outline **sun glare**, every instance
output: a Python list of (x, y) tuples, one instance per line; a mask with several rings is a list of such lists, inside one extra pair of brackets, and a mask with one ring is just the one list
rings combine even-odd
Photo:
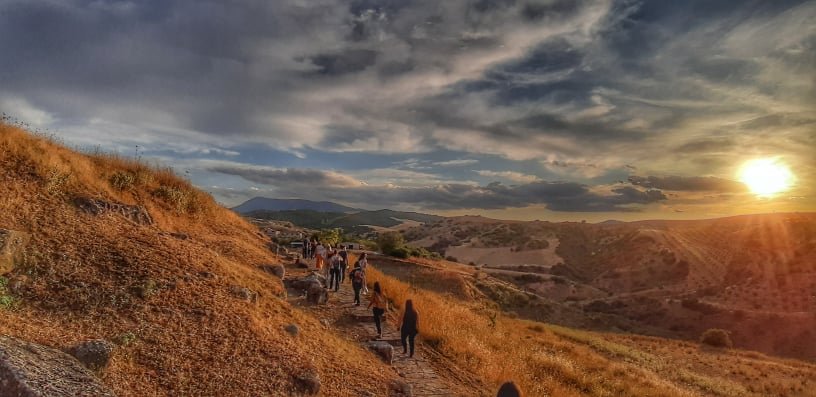
[(755, 194), (759, 196), (772, 196), (778, 193), (788, 190), (794, 182), (794, 176), (788, 167), (777, 160), (772, 158), (763, 158), (747, 161), (741, 168), (738, 176), (740, 181), (744, 183)]

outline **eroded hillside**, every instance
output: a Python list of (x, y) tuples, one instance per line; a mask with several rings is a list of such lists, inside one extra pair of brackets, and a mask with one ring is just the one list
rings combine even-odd
[[(258, 230), (169, 171), (151, 168), (141, 163), (113, 156), (80, 154), (47, 140), (6, 125), (0, 125), (0, 229), (20, 231), (31, 238), (12, 272), (3, 275), (3, 306), (0, 310), (0, 333), (62, 350), (82, 340), (102, 338), (117, 343), (111, 363), (99, 376), (118, 396), (191, 395), (202, 396), (287, 395), (303, 386), (301, 379), (315, 374), (321, 379), (323, 395), (352, 396), (364, 391), (374, 395), (386, 395), (387, 383), (397, 375), (356, 344), (337, 336), (315, 319), (288, 306), (280, 279), (259, 269), (260, 265), (278, 263)], [(293, 323), (300, 328), (297, 337), (284, 331), (284, 327)]]
[[(507, 308), (534, 319), (546, 319), (567, 325), (603, 330), (620, 330), (687, 339), (695, 339), (707, 328), (730, 329), (738, 346), (770, 353), (810, 359), (816, 358), (816, 346), (812, 343), (816, 330), (816, 214), (793, 213), (744, 216), (711, 220), (622, 222), (599, 224), (501, 221), (477, 217), (451, 218), (405, 231), (412, 245), (427, 247), (460, 262), (478, 266), (486, 273), (515, 285), (527, 292), (554, 302), (550, 311), (513, 306)], [(573, 313), (561, 317), (552, 313)]]

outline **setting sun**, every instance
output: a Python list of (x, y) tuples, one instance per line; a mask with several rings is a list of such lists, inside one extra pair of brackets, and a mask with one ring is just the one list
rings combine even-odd
[(794, 177), (790, 170), (786, 165), (779, 163), (776, 159), (768, 158), (750, 160), (744, 164), (739, 173), (739, 180), (748, 186), (753, 193), (762, 196), (769, 196), (789, 189), (793, 183)]

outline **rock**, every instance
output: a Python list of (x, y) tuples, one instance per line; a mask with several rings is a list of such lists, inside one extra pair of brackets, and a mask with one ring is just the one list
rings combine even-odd
[(299, 328), (298, 326), (294, 324), (291, 324), (284, 327), (284, 330), (288, 333), (293, 336), (297, 336), (299, 333)]
[(326, 304), (328, 300), (328, 290), (317, 284), (313, 283), (309, 289), (307, 290), (306, 299), (309, 303), (316, 305)]
[(367, 343), (367, 347), (378, 355), (386, 364), (390, 365), (393, 363), (394, 349), (392, 345), (387, 342), (381, 341), (376, 341)]
[(283, 265), (261, 265), (259, 268), (265, 272), (273, 275), (281, 279), (283, 279), (285, 275), (285, 269)]
[(293, 289), (298, 290), (304, 290), (308, 291), (314, 285), (321, 287), (326, 287), (326, 278), (323, 276), (316, 273), (312, 273), (305, 277), (298, 279), (291, 279), (285, 280), (286, 286)]
[(115, 346), (110, 342), (100, 339), (95, 339), (82, 342), (68, 350), (68, 353), (73, 356), (87, 368), (93, 370), (101, 370), (107, 367)]
[(389, 386), (390, 392), (392, 397), (413, 397), (413, 389), (412, 385), (404, 381), (400, 380), (396, 380), (391, 382)]
[(327, 281), (326, 277), (322, 275), (315, 272), (314, 272), (307, 276), (303, 279), (309, 281), (317, 281), (322, 287), (326, 287), (327, 285)]
[(307, 269), (311, 266), (306, 262), (300, 259), (296, 261), (296, 265), (298, 268)]
[(72, 357), (61, 351), (6, 336), (0, 336), (0, 396), (31, 397), (52, 396), (56, 397), (85, 396), (113, 397), (116, 395), (106, 387), (87, 369)]
[(321, 382), (318, 374), (311, 372), (304, 374), (300, 375), (295, 378), (295, 388), (299, 391), (305, 395), (309, 396), (316, 395), (320, 392)]
[(0, 275), (10, 273), (15, 267), (16, 263), (20, 261), (24, 250), (29, 240), (29, 235), (25, 233), (21, 232), (3, 229), (0, 229)]
[(74, 199), (74, 203), (81, 211), (94, 215), (101, 215), (107, 213), (112, 213), (117, 214), (139, 225), (153, 225), (152, 218), (144, 207), (105, 201), (104, 200), (87, 197), (78, 197)]
[(170, 236), (177, 239), (182, 240), (187, 240), (189, 239), (189, 235), (184, 233), (176, 232), (174, 233), (170, 233)]
[(248, 288), (244, 287), (237, 286), (233, 286), (230, 288), (230, 292), (237, 297), (241, 299), (249, 302), (253, 302), (253, 303), (257, 301), (257, 293)]

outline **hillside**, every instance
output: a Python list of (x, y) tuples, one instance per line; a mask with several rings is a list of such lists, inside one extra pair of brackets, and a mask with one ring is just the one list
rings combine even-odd
[[(794, 357), (816, 359), (816, 346), (812, 342), (816, 328), (816, 213), (757, 215), (698, 221), (652, 221), (598, 224), (502, 221), (476, 217), (459, 217), (417, 227), (404, 232), (411, 245), (430, 248), (460, 262), (483, 266), (484, 271), (540, 297), (552, 300), (565, 311), (579, 313), (558, 320), (565, 325), (602, 330), (620, 330), (693, 340), (708, 327), (730, 329), (737, 346)], [(526, 316), (537, 319), (547, 316), (528, 310)]]
[(301, 199), (277, 199), (261, 197), (255, 197), (231, 209), (242, 214), (246, 214), (255, 211), (294, 211), (303, 210), (321, 212), (328, 212), (347, 213), (361, 211), (354, 208), (331, 202), (323, 201), (313, 201)]
[[(0, 320), (0, 333), (62, 350), (86, 339), (103, 338), (118, 344), (110, 364), (99, 376), (118, 396), (194, 395), (199, 396), (283, 396), (300, 387), (299, 378), (313, 374), (321, 378), (323, 394), (332, 396), (385, 395), (388, 382), (398, 375), (357, 344), (331, 332), (317, 319), (287, 304), (281, 280), (260, 270), (258, 265), (279, 263), (267, 248), (268, 241), (251, 225), (169, 171), (114, 156), (79, 154), (46, 139), (0, 124), (0, 228), (26, 233), (31, 238), (15, 268), (2, 277)], [(301, 331), (295, 337), (284, 331), (285, 325), (296, 324)], [(354, 373), (367, 375), (363, 378), (347, 376)]]
[[(815, 396), (816, 364), (772, 357), (755, 352), (704, 347), (695, 341), (681, 341), (623, 333), (589, 332), (550, 324), (562, 314), (552, 301), (540, 298), (475, 268), (448, 261), (406, 260), (375, 256), (369, 260), (376, 266), (371, 278), (380, 281), (398, 306), (408, 298), (412, 298), (423, 319), (420, 331), (424, 342), (438, 350), (444, 358), (490, 383), (515, 378), (528, 394), (534, 396), (778, 396)], [(521, 310), (533, 310), (543, 314), (544, 323), (520, 319)], [(520, 311), (506, 311), (507, 306), (513, 306)]]
[(364, 233), (381, 228), (392, 228), (408, 224), (410, 226), (436, 222), (444, 218), (439, 216), (412, 212), (403, 212), (384, 209), (375, 211), (363, 211), (349, 214), (336, 212), (322, 212), (310, 210), (275, 211), (255, 211), (244, 214), (252, 218), (290, 222), (298, 226), (313, 229), (336, 228), (343, 228), (346, 232)]

